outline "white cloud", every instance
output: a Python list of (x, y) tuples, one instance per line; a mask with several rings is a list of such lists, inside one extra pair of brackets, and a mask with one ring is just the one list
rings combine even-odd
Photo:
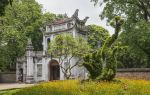
[(87, 16), (91, 17), (90, 18), (87, 22), (87, 24), (94, 24), (99, 25), (105, 28), (110, 31), (110, 34), (112, 34), (114, 30), (109, 26), (106, 25), (106, 21), (105, 20), (101, 21), (99, 17), (99, 15), (102, 10), (103, 9), (98, 6), (94, 6), (94, 4), (89, 1), (91, 0), (35, 0), (38, 2), (43, 5), (44, 9), (48, 12), (51, 12), (57, 14), (67, 13), (69, 17), (70, 16), (71, 16), (77, 8), (78, 10), (79, 8), (79, 18), (82, 19)]

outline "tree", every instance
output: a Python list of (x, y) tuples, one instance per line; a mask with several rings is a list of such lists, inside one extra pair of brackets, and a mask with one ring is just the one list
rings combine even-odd
[[(124, 32), (121, 35), (118, 40), (118, 42), (120, 42), (124, 45), (128, 46), (128, 50), (127, 48), (126, 52), (121, 52), (119, 59), (121, 63), (123, 63), (121, 67), (129, 68), (142, 67), (149, 67), (150, 61), (149, 52), (145, 52), (148, 51), (149, 51), (150, 48), (146, 44), (150, 42), (150, 40), (146, 37), (148, 36), (150, 31), (149, 30), (147, 26), (149, 25), (150, 21), (150, 1), (148, 0), (102, 0), (104, 1), (97, 0), (91, 0), (96, 4), (100, 1), (101, 3), (101, 4), (105, 5), (103, 11), (100, 15), (101, 19), (107, 18), (108, 22), (109, 21), (115, 16), (118, 15), (125, 18), (126, 22), (123, 27)], [(143, 44), (142, 48), (141, 49), (141, 44)], [(141, 28), (136, 28), (139, 27)], [(136, 43), (139, 42), (141, 43)], [(139, 41), (140, 40), (142, 41)], [(143, 56), (140, 56), (141, 55)]]
[(114, 21), (111, 23), (111, 27), (112, 25), (115, 29), (115, 33), (112, 36), (107, 38), (104, 43), (96, 52), (89, 54), (88, 55), (84, 57), (84, 62), (83, 64), (89, 72), (90, 74), (91, 79), (106, 80), (110, 81), (115, 77), (117, 65), (117, 61), (116, 57), (117, 55), (117, 51), (120, 49), (122, 49), (122, 46), (117, 45), (116, 47), (115, 42), (117, 39), (121, 30), (121, 25), (122, 27), (124, 20), (119, 17), (115, 17)]
[[(105, 6), (103, 11), (101, 15), (100, 15), (103, 20), (105, 16), (106, 18), (107, 16), (108, 20), (111, 20), (114, 16), (118, 15), (121, 16), (125, 16), (127, 20), (126, 24), (127, 23), (129, 22), (127, 21), (133, 20), (131, 21), (138, 22), (139, 20), (143, 20), (148, 21), (150, 20), (150, 9), (149, 11), (150, 5), (150, 1), (148, 0), (105, 0), (101, 1), (101, 4), (106, 4), (106, 6)], [(99, 2), (101, 0), (90, 0), (96, 3), (95, 4)]]
[(47, 13), (43, 14), (41, 5), (40, 5), (34, 0), (13, 0), (13, 4), (12, 2), (13, 7), (10, 5), (7, 6), (5, 12), (5, 16), (1, 16), (0, 19), (0, 60), (0, 64), (1, 64), (4, 66), (0, 67), (0, 69), (4, 71), (5, 70), (15, 70), (15, 63), (16, 65), (17, 58), (23, 56), (25, 53), (25, 49), (27, 41), (27, 38), (31, 38), (33, 42), (34, 49), (38, 51), (42, 50), (42, 39), (43, 35), (41, 30), (40, 29), (41, 26), (42, 28), (44, 24), (48, 22), (50, 23), (51, 22), (57, 17), (56, 15), (51, 13)]
[(98, 48), (102, 45), (103, 45), (106, 39), (110, 36), (108, 31), (102, 27), (101, 26), (93, 25), (89, 25), (87, 26), (88, 30), (88, 34), (86, 35), (88, 35), (87, 40), (88, 38), (88, 42), (92, 47), (93, 48), (97, 49)]
[(150, 23), (145, 21), (141, 21), (137, 23), (132, 27), (132, 31), (128, 32), (126, 32), (122, 33), (119, 39), (118, 38), (118, 42), (120, 42), (124, 45), (128, 46), (128, 48), (125, 52), (121, 52), (119, 58), (120, 62), (121, 60), (122, 66), (120, 67), (129, 68), (136, 68), (145, 67), (149, 67), (150, 63), (150, 51), (149, 53), (150, 49), (150, 48), (148, 44), (150, 44), (150, 38), (149, 40), (150, 33), (150, 29), (149, 27)]
[[(50, 42), (49, 47), (50, 47), (49, 49), (49, 53), (51, 56), (51, 58), (58, 58), (59, 60), (59, 65), (66, 79), (69, 79), (72, 75), (71, 70), (75, 67), (80, 65), (80, 64), (83, 60), (83, 56), (89, 52), (90, 48), (88, 45), (88, 44), (84, 38), (80, 37), (73, 38), (73, 36), (69, 34), (61, 34), (57, 36), (56, 37), (56, 38)], [(73, 65), (73, 63), (71, 63), (72, 58), (73, 60), (75, 57), (76, 61)]]
[[(5, 47), (7, 55), (9, 55), (10, 56), (6, 59), (5, 60), (9, 59), (9, 66), (5, 65), (8, 67), (6, 68), (11, 70), (14, 66), (15, 67), (16, 62), (17, 58), (22, 56), (25, 52), (25, 49), (27, 37), (29, 37), (29, 35), (28, 35), (30, 31), (34, 31), (38, 27), (39, 23), (38, 25), (39, 18), (40, 20), (42, 15), (41, 8), (41, 6), (37, 4), (34, 0), (29, 1), (27, 0), (20, 0), (19, 2), (16, 0), (14, 0), (12, 4), (13, 4), (13, 6), (12, 8), (9, 4), (6, 8), (5, 12), (5, 16), (1, 17), (1, 25), (0, 23), (1, 30), (0, 30), (3, 36), (1, 41), (6, 44), (1, 46), (3, 48)], [(38, 31), (36, 35), (33, 36), (37, 36), (38, 35)], [(1, 54), (1, 56), (6, 56), (2, 54)]]

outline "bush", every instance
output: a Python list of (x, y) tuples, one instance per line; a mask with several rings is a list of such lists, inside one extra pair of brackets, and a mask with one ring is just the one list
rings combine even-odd
[[(93, 50), (92, 54), (88, 53), (90, 54), (84, 57), (84, 59), (83, 66), (89, 71), (90, 75), (90, 77), (91, 79), (104, 80), (110, 81), (114, 79), (116, 74), (117, 62), (118, 64), (117, 56), (119, 52), (117, 51), (121, 50), (125, 49), (123, 48), (125, 47), (120, 44), (115, 44), (115, 43), (118, 38), (119, 34), (121, 31), (121, 26), (123, 25), (124, 21), (124, 20), (117, 16), (112, 20), (111, 26), (115, 28), (115, 32), (111, 37), (107, 37), (103, 44), (101, 44), (101, 47), (95, 50)], [(94, 71), (96, 72), (93, 72)]]

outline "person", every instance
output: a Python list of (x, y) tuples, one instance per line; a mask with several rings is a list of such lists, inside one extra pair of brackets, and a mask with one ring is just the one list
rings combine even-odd
[(23, 70), (21, 68), (19, 71), (19, 75), (18, 79), (19, 83), (23, 82)]

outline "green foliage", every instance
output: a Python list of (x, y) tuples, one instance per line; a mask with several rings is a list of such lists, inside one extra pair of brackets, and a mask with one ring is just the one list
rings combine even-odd
[(16, 90), (11, 90), (0, 95), (149, 95), (150, 83), (149, 81), (141, 80), (136, 80), (122, 79), (118, 79), (117, 82), (108, 82), (104, 81), (98, 82), (88, 81), (90, 82), (84, 82), (82, 83), (78, 81), (74, 80), (60, 81), (52, 82), (42, 83), (32, 87), (29, 87)]
[(105, 40), (103, 45), (96, 51), (93, 51), (95, 52), (84, 57), (84, 61), (85, 61), (83, 64), (89, 72), (90, 73), (90, 77), (93, 79), (100, 80), (106, 80), (110, 81), (115, 77), (117, 65), (117, 60), (116, 58), (118, 50), (121, 50), (123, 47), (118, 44), (118, 45), (115, 44), (115, 40), (116, 41), (121, 30), (121, 26), (123, 25), (123, 19), (119, 18), (120, 17), (115, 17), (112, 21), (114, 24), (111, 26), (115, 27), (115, 32), (111, 37), (107, 37), (107, 39)]
[(3, 16), (5, 13), (5, 9), (8, 4), (12, 5), (12, 0), (1, 0), (0, 3), (0, 16)]
[[(1, 60), (1, 63), (6, 63), (9, 65), (7, 66), (6, 64), (7, 69), (11, 70), (12, 66), (15, 67), (15, 62), (16, 64), (17, 57), (19, 57), (24, 54), (25, 50), (26, 41), (27, 37), (27, 34), (32, 31), (34, 31), (35, 27), (37, 28), (36, 24), (42, 15), (40, 14), (43, 14), (39, 11), (41, 11), (41, 7), (35, 2), (33, 1), (35, 0), (30, 1), (30, 3), (29, 5), (29, 1), (25, 1), (23, 0), (19, 2), (15, 0), (14, 0), (13, 5), (13, 7), (9, 6), (6, 9), (5, 16), (3, 17), (1, 17), (1, 22), (2, 22), (0, 26), (1, 27), (2, 37), (1, 42), (2, 42), (6, 45), (1, 45), (2, 50), (3, 49), (5, 49), (6, 52), (5, 52), (7, 56), (6, 57), (4, 53), (3, 55), (1, 52), (0, 56), (5, 56), (5, 58), (6, 59)], [(35, 34), (34, 36), (36, 36)], [(38, 35), (38, 32), (37, 33)]]
[(65, 56), (72, 55), (73, 57), (77, 57), (82, 56), (80, 57), (84, 56), (82, 54), (83, 51), (85, 54), (88, 52), (89, 48), (87, 43), (85, 39), (81, 37), (76, 37), (74, 38), (71, 34), (65, 33), (66, 34), (61, 34), (55, 37), (54, 40), (51, 41), (49, 45), (50, 49), (49, 47), (49, 53), (53, 55), (53, 57), (56, 57), (64, 55)]
[[(63, 73), (64, 73), (66, 79), (69, 79), (72, 75), (71, 71), (75, 66), (80, 65), (81, 62), (84, 56), (85, 55), (90, 51), (90, 47), (85, 39), (81, 37), (75, 37), (75, 38), (70, 34), (66, 33), (64, 34), (60, 34), (55, 37), (49, 44), (50, 49), (49, 47), (48, 51), (49, 49), (49, 54), (50, 54), (52, 58), (58, 58), (59, 60), (59, 64)], [(78, 59), (76, 60), (75, 64), (71, 64), (71, 60), (74, 58)], [(64, 67), (63, 64), (66, 66), (68, 67)]]
[(0, 19), (1, 20), (0, 25), (0, 70), (2, 71), (11, 70), (15, 70), (15, 65), (18, 57), (20, 57), (25, 54), (25, 49), (27, 41), (27, 38), (31, 38), (33, 43), (34, 49), (35, 50), (39, 51), (42, 50), (42, 39), (43, 35), (41, 29), (40, 31), (40, 27), (44, 27), (42, 26), (47, 22), (52, 22), (56, 17), (56, 15), (49, 13), (47, 13), (43, 14), (41, 10), (42, 10), (42, 7), (34, 0), (13, 0), (12, 6), (10, 5), (7, 6), (5, 12), (5, 16), (1, 16)]
[[(108, 20), (114, 19), (113, 18), (113, 17), (118, 15), (119, 16), (124, 16), (126, 18), (127, 18), (126, 24), (127, 23), (127, 24), (131, 24), (127, 22), (132, 22), (135, 21), (133, 22), (137, 21), (136, 22), (142, 19), (143, 20), (144, 20), (148, 21), (150, 18), (150, 12), (149, 8), (150, 4), (149, 0), (104, 0), (100, 2), (102, 4), (106, 4), (106, 6), (105, 6), (103, 11), (101, 15), (100, 14), (101, 19), (104, 19), (105, 17), (109, 19)], [(96, 3), (94, 4), (100, 3), (98, 2), (101, 0), (91, 0), (91, 1)], [(127, 25), (129, 26), (131, 25)]]
[(10, 90), (4, 90), (0, 91), (0, 95), (12, 95), (19, 91), (19, 89), (12, 89)]
[(150, 46), (149, 48), (150, 40), (149, 38), (150, 34), (150, 27), (149, 29), (150, 24), (149, 22), (141, 21), (137, 23), (132, 27), (132, 29), (128, 30), (131, 32), (126, 32), (122, 33), (119, 39), (117, 40), (123, 43), (121, 44), (128, 46), (128, 48), (125, 52), (121, 52), (119, 58), (119, 60), (123, 63), (121, 67), (130, 68), (136, 68), (145, 67), (149, 67), (149, 62), (150, 56), (149, 58), (150, 54), (149, 52), (150, 50)]
[(88, 37), (88, 42), (93, 48), (97, 48), (104, 44), (104, 41), (107, 40), (105, 39), (109, 37), (109, 34), (107, 30), (100, 26), (94, 25), (89, 25), (87, 26), (88, 30), (88, 35), (87, 33)]
[(150, 18), (150, 4), (149, 0), (102, 0), (104, 1), (96, 0), (90, 0), (96, 3), (94, 4), (100, 3), (105, 5), (103, 11), (100, 15), (101, 19), (107, 18), (108, 22), (109, 21), (115, 16), (118, 15), (126, 19), (124, 26), (123, 27), (124, 32), (121, 35), (118, 41), (122, 43), (122, 45), (124, 45), (128, 46), (128, 50), (127, 48), (126, 52), (122, 52), (120, 53), (120, 57), (118, 58), (120, 61), (120, 67), (130, 68), (134, 68), (139, 67), (137, 68), (144, 67), (149, 67), (149, 58), (150, 60), (149, 53), (146, 51), (149, 51), (150, 47), (148, 45), (150, 41), (149, 42), (148, 36), (150, 31), (148, 27), (149, 26)]
[(83, 65), (88, 71), (90, 75), (89, 78), (94, 80), (95, 79), (102, 73), (102, 63), (99, 61), (101, 61), (100, 58), (98, 58), (97, 52), (88, 54), (84, 57), (84, 61)]
[(100, 58), (98, 58), (98, 55), (96, 51), (97, 51), (99, 47), (103, 46), (104, 43), (109, 36), (109, 35), (108, 31), (101, 27), (96, 25), (89, 25), (88, 28), (89, 32), (88, 30), (88, 42), (92, 48), (94, 52), (94, 53), (87, 54), (84, 58), (84, 65), (89, 72), (90, 70), (90, 78), (92, 79), (96, 79), (96, 77), (100, 75), (102, 72), (102, 64), (100, 62)]

